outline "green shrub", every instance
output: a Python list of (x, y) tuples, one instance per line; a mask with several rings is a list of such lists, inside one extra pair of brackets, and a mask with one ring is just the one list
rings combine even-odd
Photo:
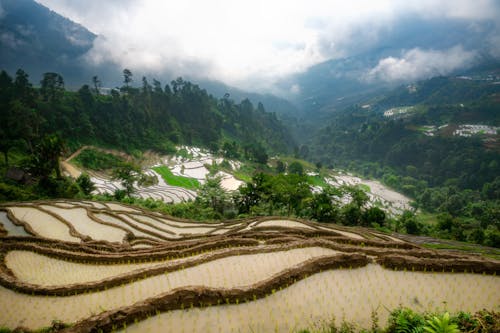
[(76, 182), (79, 188), (83, 194), (87, 196), (91, 194), (91, 192), (95, 189), (95, 185), (94, 184), (91, 180), (89, 175), (84, 173), (82, 173), (76, 180)]
[(25, 190), (14, 185), (7, 184), (2, 182), (0, 182), (0, 201), (21, 201), (33, 199), (36, 197), (31, 193)]
[(460, 333), (457, 324), (451, 323), (449, 313), (445, 312), (442, 316), (433, 316), (431, 320), (427, 320), (427, 324), (423, 328), (424, 332), (433, 333)]
[(98, 171), (110, 169), (121, 165), (124, 161), (123, 159), (115, 155), (103, 152), (93, 149), (86, 149), (81, 152), (77, 157), (73, 159), (74, 163), (84, 168)]
[(389, 324), (386, 330), (387, 333), (418, 333), (423, 332), (423, 328), (426, 323), (423, 316), (417, 313), (410, 309), (405, 308), (401, 308), (393, 311), (390, 315), (389, 320)]

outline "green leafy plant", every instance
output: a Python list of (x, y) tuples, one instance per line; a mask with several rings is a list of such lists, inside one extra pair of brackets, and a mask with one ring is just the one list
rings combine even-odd
[(427, 324), (423, 328), (424, 332), (433, 333), (459, 333), (460, 331), (458, 328), (458, 326), (450, 321), (450, 316), (448, 312), (446, 312), (440, 316), (433, 316), (431, 320), (427, 320)]
[(401, 308), (391, 312), (389, 319), (389, 325), (386, 331), (389, 333), (418, 333), (423, 332), (423, 328), (426, 323), (422, 315), (416, 313), (410, 309), (405, 308)]

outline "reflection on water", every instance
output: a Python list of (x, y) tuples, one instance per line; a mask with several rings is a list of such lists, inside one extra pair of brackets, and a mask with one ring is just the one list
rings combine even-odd
[(29, 234), (22, 226), (18, 226), (13, 223), (7, 216), (7, 212), (3, 211), (0, 211), (0, 222), (7, 231), (8, 232), (7, 236), (21, 236), (30, 237), (33, 236)]

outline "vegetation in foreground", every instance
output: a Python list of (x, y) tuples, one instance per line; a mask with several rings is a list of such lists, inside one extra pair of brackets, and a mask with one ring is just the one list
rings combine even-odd
[(358, 329), (354, 323), (342, 322), (338, 327), (334, 319), (327, 323), (319, 323), (316, 328), (299, 330), (298, 333), (351, 333), (355, 332), (376, 333), (401, 333), (405, 332), (420, 333), (479, 333), (492, 333), (500, 331), (500, 313), (492, 311), (483, 310), (473, 314), (466, 312), (459, 312), (455, 314), (450, 314), (449, 312), (433, 313), (420, 313), (408, 308), (399, 308), (391, 312), (387, 326), (384, 328), (379, 327), (378, 317), (374, 312), (372, 315), (372, 326), (370, 330), (362, 329)]
[[(493, 311), (482, 310), (473, 314), (466, 312), (459, 312), (455, 314), (451, 314), (447, 311), (436, 313), (431, 313), (427, 312), (421, 313), (408, 308), (399, 308), (391, 311), (388, 322), (386, 327), (381, 327), (377, 315), (372, 312), (372, 324), (370, 329), (359, 329), (356, 324), (343, 321), (338, 326), (335, 319), (328, 322), (321, 322), (316, 324), (313, 328), (303, 329), (299, 329), (296, 333), (353, 333), (357, 332), (370, 333), (404, 333), (408, 332), (415, 333), (495, 333), (500, 331), (500, 313)], [(0, 333), (22, 332), (41, 333), (46, 333), (57, 332), (65, 328), (70, 327), (70, 325), (55, 321), (52, 326), (39, 329), (34, 331), (26, 330), (18, 331), (3, 327), (0, 327)]]

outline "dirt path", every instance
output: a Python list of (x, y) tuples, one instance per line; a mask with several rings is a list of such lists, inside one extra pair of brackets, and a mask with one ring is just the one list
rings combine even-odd
[(78, 169), (78, 168), (71, 164), (66, 160), (64, 161), (60, 161), (60, 166), (63, 172), (67, 173), (71, 177), (76, 179), (77, 178), (81, 175), (82, 171)]
[(73, 178), (77, 178), (81, 175), (82, 171), (71, 162), (71, 160), (77, 157), (84, 150), (89, 149), (93, 149), (102, 152), (118, 156), (127, 160), (128, 161), (132, 160), (132, 157), (126, 153), (115, 150), (101, 148), (90, 145), (86, 145), (79, 148), (63, 161), (60, 161), (60, 166), (63, 172), (64, 172)]

